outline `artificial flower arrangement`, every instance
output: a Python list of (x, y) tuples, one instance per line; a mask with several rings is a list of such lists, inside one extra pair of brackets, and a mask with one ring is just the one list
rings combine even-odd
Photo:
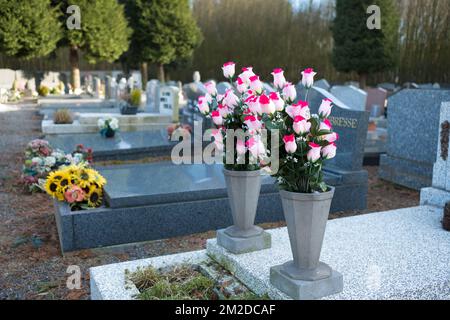
[(35, 192), (42, 191), (44, 180), (50, 172), (56, 170), (62, 165), (77, 164), (86, 161), (92, 163), (92, 149), (84, 149), (83, 145), (78, 145), (75, 151), (70, 154), (65, 154), (65, 152), (61, 150), (52, 148), (48, 141), (40, 139), (36, 139), (30, 142), (29, 142), (25, 150), (25, 159), (22, 172), (22, 181), (28, 188), (30, 192)]
[(281, 143), (279, 150), (279, 170), (272, 175), (277, 178), (280, 189), (292, 192), (303, 193), (325, 192), (329, 189), (323, 180), (322, 170), (324, 161), (336, 157), (336, 143), (339, 134), (333, 132), (331, 123), (328, 119), (332, 109), (332, 101), (328, 99), (323, 99), (318, 110), (318, 114), (311, 114), (307, 98), (309, 90), (313, 86), (315, 73), (313, 69), (309, 68), (302, 72), (302, 84), (306, 89), (304, 100), (298, 99), (295, 87), (285, 80), (282, 69), (273, 70), (274, 84), (277, 90), (276, 99), (281, 99), (278, 109), (263, 119), (268, 130), (278, 130)]
[(114, 137), (115, 133), (119, 128), (119, 124), (118, 119), (113, 117), (108, 117), (110, 118), (100, 118), (98, 121), (98, 126), (100, 130), (100, 134), (105, 137), (108, 138)]
[(47, 178), (45, 184), (45, 190), (50, 196), (59, 201), (68, 203), (72, 211), (77, 210), (81, 210), (98, 207), (102, 204), (103, 194), (103, 188), (106, 183), (106, 179), (95, 170), (89, 167), (87, 163), (82, 162), (82, 163), (59, 167), (59, 169), (50, 173)]
[[(267, 158), (268, 152), (263, 144), (262, 129), (265, 127), (261, 120), (263, 114), (272, 112), (275, 107), (270, 98), (263, 90), (263, 85), (258, 76), (253, 71), (252, 67), (247, 67), (242, 69), (242, 73), (235, 78), (235, 63), (231, 62), (226, 62), (222, 68), (224, 77), (228, 79), (233, 87), (232, 89), (228, 89), (224, 95), (218, 94), (215, 83), (211, 81), (205, 84), (207, 94), (198, 98), (198, 108), (201, 113), (207, 117), (211, 117), (213, 122), (217, 128), (212, 134), (216, 149), (224, 153), (224, 165), (226, 170), (245, 171), (259, 170), (262, 164)], [(228, 129), (233, 129), (235, 134), (238, 130), (242, 130), (245, 134), (240, 137), (233, 134), (234, 141), (229, 144), (234, 148), (226, 151), (228, 133)], [(231, 150), (233, 157), (232, 161), (227, 160), (227, 155)]]

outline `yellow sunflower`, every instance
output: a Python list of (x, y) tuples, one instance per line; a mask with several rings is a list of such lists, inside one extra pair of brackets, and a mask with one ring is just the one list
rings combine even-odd
[(51, 196), (56, 199), (60, 201), (64, 201), (64, 194), (61, 190), (60, 183), (59, 175), (55, 175), (57, 179), (53, 178), (55, 177), (50, 177), (46, 179), (45, 186), (45, 191)]
[(77, 176), (78, 177), (78, 181), (77, 185), (83, 188), (89, 185), (90, 185), (94, 178), (92, 173), (91, 170), (92, 169), (81, 168), (80, 169)]
[(64, 169), (63, 170), (68, 172), (69, 174), (74, 175), (78, 175), (78, 173), (80, 169), (80, 167), (76, 165), (71, 165), (64, 167)]
[(66, 171), (60, 171), (61, 178), (59, 181), (58, 179), (59, 189), (63, 194), (67, 189), (68, 187), (72, 185), (71, 179), (71, 175)]
[(87, 196), (88, 206), (91, 207), (97, 207), (101, 205), (102, 203), (102, 198), (103, 194), (102, 189), (98, 188), (91, 188), (91, 189), (88, 195)]
[(93, 169), (86, 169), (89, 171), (92, 178), (91, 183), (94, 183), (99, 186), (102, 187), (106, 184), (106, 180), (103, 176), (99, 174), (99, 172)]

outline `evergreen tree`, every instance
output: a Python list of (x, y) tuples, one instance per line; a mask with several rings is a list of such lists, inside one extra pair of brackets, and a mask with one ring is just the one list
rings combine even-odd
[[(334, 41), (334, 46), (332, 60), (335, 67), (338, 71), (347, 72), (355, 72), (359, 75), (361, 89), (366, 86), (367, 75), (371, 73), (379, 72), (393, 69), (397, 62), (397, 54), (399, 19), (398, 13), (395, 5), (392, 0), (336, 0), (336, 17), (332, 28)], [(369, 16), (366, 11), (369, 6), (373, 4), (379, 6), (381, 10), (381, 29), (376, 29), (370, 30), (367, 25), (367, 21)]]
[(0, 50), (7, 55), (28, 59), (46, 56), (54, 50), (61, 37), (61, 26), (58, 19), (59, 13), (57, 9), (50, 7), (50, 0), (19, 0), (15, 1), (5, 0), (0, 0)]
[(182, 60), (187, 59), (192, 56), (194, 49), (200, 44), (202, 37), (200, 30), (197, 25), (189, 6), (189, 0), (124, 0), (128, 20), (133, 30), (130, 52), (127, 55), (128, 61), (138, 61), (141, 65), (141, 70), (143, 74), (143, 86), (147, 75), (147, 62), (156, 64), (158, 68), (158, 77), (161, 81), (165, 82), (164, 66), (178, 60)]
[[(74, 89), (79, 88), (80, 84), (79, 57), (81, 51), (85, 59), (90, 63), (95, 63), (98, 61), (103, 61), (112, 62), (116, 60), (128, 49), (131, 30), (128, 26), (127, 21), (125, 17), (123, 5), (121, 5), (115, 0), (69, 0), (65, 1), (55, 1), (62, 11), (65, 13), (69, 5), (79, 5), (81, 18), (80, 29), (72, 29), (64, 28), (65, 34), (63, 45), (69, 46), (70, 50), (71, 78), (71, 82)], [(67, 19), (67, 15), (65, 15), (63, 20)]]

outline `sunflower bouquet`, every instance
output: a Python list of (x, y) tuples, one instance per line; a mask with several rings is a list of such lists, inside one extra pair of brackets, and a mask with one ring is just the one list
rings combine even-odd
[(57, 171), (54, 171), (49, 174), (45, 183), (45, 191), (56, 200), (68, 203), (72, 210), (80, 210), (99, 207), (102, 203), (103, 199), (103, 188), (106, 183), (106, 179), (95, 170), (88, 167), (85, 163), (60, 167)]

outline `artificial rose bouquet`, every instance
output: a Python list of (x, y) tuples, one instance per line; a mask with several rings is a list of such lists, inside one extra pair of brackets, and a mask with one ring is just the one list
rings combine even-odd
[(270, 130), (278, 130), (281, 142), (279, 150), (279, 170), (272, 175), (277, 178), (280, 189), (292, 192), (305, 193), (326, 192), (328, 188), (323, 179), (322, 169), (324, 161), (336, 156), (336, 142), (339, 134), (333, 132), (331, 123), (328, 119), (332, 109), (332, 101), (328, 99), (323, 99), (317, 114), (311, 114), (307, 98), (308, 92), (314, 82), (315, 71), (309, 68), (302, 72), (302, 84), (306, 89), (305, 100), (297, 99), (295, 87), (285, 80), (281, 69), (275, 69), (273, 73), (275, 86), (278, 92), (278, 97), (284, 101), (284, 106), (279, 108), (269, 117), (264, 118), (266, 127)]
[(271, 98), (265, 94), (262, 83), (257, 75), (253, 72), (252, 67), (243, 68), (242, 73), (235, 78), (235, 62), (226, 62), (222, 68), (224, 76), (229, 80), (233, 88), (226, 91), (224, 95), (218, 94), (215, 83), (211, 82), (206, 83), (207, 94), (198, 98), (198, 108), (201, 113), (211, 118), (217, 129), (212, 132), (216, 149), (224, 153), (224, 162), (226, 170), (247, 171), (259, 170), (266, 161), (268, 153), (263, 142), (264, 138), (262, 117), (266, 113), (272, 113), (276, 108)]

